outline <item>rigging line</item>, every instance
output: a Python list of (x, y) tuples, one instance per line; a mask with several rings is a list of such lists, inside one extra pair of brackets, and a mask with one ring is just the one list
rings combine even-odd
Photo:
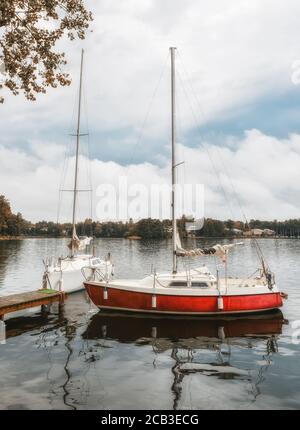
[[(203, 120), (206, 120), (206, 116), (198, 99), (196, 95), (196, 91), (192, 85), (191, 80), (188, 75), (188, 73), (184, 64), (182, 57), (180, 53), (178, 53), (178, 54), (180, 58), (181, 64), (186, 75), (188, 84), (189, 84), (191, 91), (195, 99), (197, 106), (199, 109), (203, 118)], [(244, 218), (247, 223), (247, 219), (244, 212), (239, 199), (238, 198), (237, 194), (230, 177), (225, 167), (225, 165), (221, 156), (220, 148), (218, 146), (217, 149), (219, 155), (222, 162), (223, 168), (227, 177), (227, 178), (230, 182), (237, 201), (241, 211), (242, 215)]]
[[(228, 180), (231, 186), (236, 200), (240, 209), (242, 215), (246, 224), (249, 232), (250, 230), (250, 224), (247, 217), (246, 216), (244, 211), (237, 193), (231, 178), (228, 173), (221, 154), (221, 151), (217, 148), (220, 159), (224, 170)], [(264, 260), (264, 255), (262, 250), (256, 238), (254, 236), (254, 242), (258, 256)]]
[(69, 162), (69, 160), (71, 156), (71, 142), (72, 140), (70, 136), (68, 136), (67, 145), (66, 143), (65, 149), (65, 153), (63, 166), (61, 174), (61, 179), (60, 188), (63, 188), (65, 183), (67, 173)]
[(91, 149), (90, 140), (89, 119), (88, 114), (87, 99), (88, 101), (87, 92), (87, 87), (84, 81), (83, 83), (83, 95), (84, 107), (86, 123), (87, 131), (88, 134), (87, 139), (87, 156), (86, 154), (87, 162), (87, 181), (89, 185), (91, 192), (89, 195), (90, 215), (91, 219), (93, 219), (93, 184), (92, 177), (91, 164), (90, 166), (91, 160)]
[(92, 179), (91, 162), (91, 158), (90, 129), (89, 125), (88, 106), (87, 99), (88, 101), (87, 86), (85, 80), (83, 82), (83, 95), (84, 109), (86, 122), (87, 132), (88, 133), (87, 140), (87, 181), (89, 185), (91, 192), (89, 195), (90, 215), (91, 219), (93, 219), (93, 183)]
[[(181, 63), (182, 66), (187, 78), (187, 81), (191, 89), (191, 92), (194, 96), (197, 105), (201, 113), (204, 120), (206, 116), (205, 115), (203, 111), (202, 107), (197, 97), (186, 69), (181, 55), (178, 51), (178, 55), (180, 59)], [(228, 179), (231, 183), (234, 194), (240, 208), (242, 215), (244, 218), (249, 229), (250, 231), (250, 227), (249, 223), (237, 194), (230, 177), (228, 173), (227, 174), (225, 169), (225, 173)], [(264, 255), (262, 250), (256, 238), (254, 238), (254, 241), (256, 248), (257, 253), (260, 258), (264, 261)], [(220, 156), (220, 152), (218, 147), (217, 149)], [(201, 128), (198, 125), (199, 129)], [(232, 213), (233, 217), (235, 216)]]
[(64, 185), (65, 181), (66, 174), (67, 168), (67, 161), (69, 149), (69, 147), (68, 142), (65, 146), (64, 157), (62, 165), (62, 168), (60, 176), (59, 187), (58, 207), (57, 208), (57, 223), (59, 222), (61, 207), (61, 202), (62, 198), (61, 191)]
[[(240, 209), (242, 215), (248, 227), (250, 225), (249, 224), (246, 216), (241, 204), (240, 200), (237, 195), (236, 191), (234, 187), (230, 177), (226, 169), (225, 168), (224, 163), (222, 160), (220, 149), (217, 146), (217, 150), (223, 165), (224, 170), (228, 180), (230, 181), (235, 197)], [(205, 120), (205, 115), (202, 108), (201, 104), (200, 104), (195, 91), (192, 85), (191, 81), (188, 77), (188, 74), (181, 56), (178, 52), (180, 58), (181, 64), (186, 75), (187, 79), (187, 81), (191, 89), (191, 92), (194, 96), (197, 105), (201, 113), (204, 120)], [(257, 241), (256, 242), (256, 238), (255, 241), (256, 246), (260, 252), (260, 253), (262, 257), (262, 252)]]
[(90, 216), (92, 220), (93, 218), (93, 190), (94, 192), (93, 188), (92, 171), (91, 167), (90, 148), (90, 140), (88, 137), (88, 156), (87, 160), (88, 168), (88, 180), (90, 189), (90, 193), (88, 194), (90, 207)]
[(68, 132), (69, 130), (67, 143), (65, 145), (64, 158), (62, 166), (61, 175), (60, 173), (59, 192), (58, 202), (57, 213), (57, 224), (58, 224), (60, 217), (61, 208), (62, 200), (61, 189), (64, 188), (68, 166), (69, 160), (68, 160), (71, 150), (71, 141), (70, 134), (72, 130), (72, 126), (74, 122), (75, 113), (76, 105), (76, 100), (74, 97), (73, 102), (73, 106), (72, 113), (69, 124), (68, 130)]
[(237, 192), (230, 175), (229, 174), (225, 163), (219, 147), (217, 147), (217, 151), (222, 165), (222, 167), (225, 172), (225, 174), (231, 187), (235, 198), (245, 222), (248, 224), (248, 220), (243, 209), (241, 202), (238, 196)]
[(68, 206), (66, 212), (66, 217), (64, 222), (63, 220), (63, 224), (72, 224), (67, 220), (71, 218), (72, 210), (73, 202), (71, 201)]
[(61, 190), (59, 190), (58, 203), (57, 212), (56, 223), (58, 226), (59, 222), (60, 215), (61, 199), (62, 195)]
[[(85, 151), (86, 147), (86, 145), (81, 145), (80, 148), (81, 164), (85, 158), (86, 164), (85, 169), (84, 169), (87, 175), (86, 180), (87, 178), (88, 188), (88, 199), (91, 193), (92, 188), (92, 184), (91, 177), (89, 166), (90, 168), (88, 161), (90, 160), (89, 139), (89, 126), (87, 112), (87, 104), (86, 91), (86, 87), (84, 79), (83, 78), (82, 85), (82, 92), (83, 96), (82, 96), (84, 107), (83, 112), (84, 110), (84, 117), (86, 125), (85, 125), (87, 129), (88, 145), (88, 151)], [(74, 106), (73, 117), (72, 121), (73, 123), (76, 108), (75, 104), (74, 102)], [(78, 211), (80, 215), (80, 205), (78, 205)], [(65, 172), (64, 181), (65, 181), (66, 172), (65, 168)], [(92, 208), (92, 203), (88, 205)], [(88, 202), (89, 203), (89, 199)]]
[[(234, 219), (234, 215), (230, 201), (224, 188), (222, 184), (220, 175), (215, 164), (208, 148), (204, 146), (200, 140), (201, 145), (207, 153), (210, 159), (214, 172), (217, 176), (220, 187), (222, 191), (228, 207), (231, 214)], [(196, 97), (195, 89), (193, 88), (186, 69), (180, 52), (178, 52), (178, 56), (180, 60), (183, 69), (187, 78), (187, 81), (189, 85), (191, 90), (191, 94), (193, 94), (196, 101), (198, 107), (201, 113), (204, 121), (206, 117), (204, 113), (201, 105)], [(195, 125), (196, 123), (196, 127), (200, 132), (200, 125), (194, 110), (192, 104), (180, 75), (179, 74), (180, 81), (189, 104), (194, 117)]]
[[(239, 206), (242, 215), (244, 219), (249, 230), (250, 230), (250, 225), (242, 206), (232, 181), (231, 178), (228, 173), (221, 155), (220, 147), (216, 147), (218, 153), (224, 169), (226, 177), (231, 185), (235, 198)], [(254, 242), (258, 256), (264, 260), (264, 255), (262, 250), (256, 238), (253, 238)], [(225, 190), (221, 184), (219, 175), (216, 169), (215, 167), (215, 170), (217, 174), (218, 174), (220, 186), (221, 186), (228, 205), (229, 205), (231, 214), (233, 214), (232, 215), (234, 219), (234, 215), (228, 198), (226, 192), (225, 194)], [(196, 100), (197, 100), (195, 95), (194, 95)], [(198, 125), (199, 129), (201, 128)]]
[(59, 188), (59, 195), (57, 211), (57, 223), (59, 222), (61, 209), (62, 199), (62, 189), (64, 186), (66, 178), (66, 173), (68, 169), (68, 162), (69, 164), (68, 157), (69, 149), (69, 145), (68, 142), (65, 146), (64, 160), (62, 164), (62, 168), (60, 177)]
[[(200, 144), (207, 154), (210, 160), (214, 173), (216, 176), (219, 183), (220, 188), (223, 194), (225, 200), (227, 204), (229, 210), (232, 216), (233, 217), (234, 217), (231, 205), (224, 187), (223, 187), (220, 175), (216, 166), (213, 160), (213, 156), (211, 155), (209, 150), (207, 146), (205, 146), (200, 140)], [(194, 118), (196, 128), (200, 131), (200, 127), (198, 124), (197, 118), (191, 102), (180, 75), (178, 72), (179, 79), (187, 99), (189, 103), (190, 108)]]
[[(231, 186), (236, 200), (240, 209), (242, 217), (243, 217), (249, 232), (251, 230), (250, 228), (250, 224), (243, 209), (241, 202), (235, 188), (231, 178), (227, 171), (227, 169), (223, 160), (220, 149), (217, 146), (217, 150), (224, 170), (228, 180)], [(264, 255), (262, 250), (256, 238), (254, 236), (254, 242), (258, 256), (264, 260)]]
[[(230, 183), (237, 202), (240, 209), (242, 215), (246, 223), (248, 223), (248, 221), (238, 196), (235, 188), (233, 185), (230, 175), (229, 175), (222, 157), (221, 154), (220, 148), (217, 146), (216, 148), (220, 158), (224, 170), (228, 180)], [(198, 108), (201, 113), (202, 116), (204, 121), (206, 120), (206, 116), (204, 112), (196, 94), (196, 92), (192, 84), (185, 66), (181, 55), (178, 53), (180, 58), (181, 64), (187, 78), (188, 85), (190, 86), (191, 92), (193, 95)]]
[[(178, 154), (178, 145), (179, 141), (178, 136), (184, 135), (183, 134), (182, 130), (183, 130), (181, 118), (181, 112), (180, 103), (178, 103), (178, 99), (177, 96), (175, 101), (176, 103), (175, 109), (176, 111), (176, 120), (177, 118), (176, 125), (176, 144), (177, 160), (179, 160), (179, 154), (182, 161), (178, 162), (174, 167), (176, 167), (177, 184), (185, 184), (185, 172), (186, 174), (185, 165), (185, 160), (184, 145), (181, 145), (181, 151), (183, 148), (183, 153)], [(180, 165), (183, 168), (179, 169)], [(179, 216), (179, 212), (177, 215)], [(188, 215), (190, 214), (186, 214), (184, 215)]]
[[(140, 143), (142, 139), (145, 127), (148, 121), (150, 113), (152, 109), (153, 103), (158, 91), (161, 82), (166, 70), (166, 66), (168, 61), (169, 61), (169, 54), (168, 54), (164, 63), (158, 80), (151, 97), (150, 100), (146, 114), (141, 124), (140, 130), (138, 134), (137, 138), (132, 148), (132, 153), (133, 154), (134, 153), (133, 149), (137, 147)], [(134, 155), (132, 155), (130, 161), (128, 165), (132, 164), (133, 156)]]
[(206, 116), (203, 110), (201, 105), (196, 97), (196, 93), (191, 83), (191, 80), (186, 68), (183, 61), (180, 51), (178, 49), (177, 54), (178, 52), (178, 57), (181, 63), (182, 68), (186, 76), (189, 87), (190, 85), (191, 92), (194, 96), (197, 104), (202, 116), (204, 121), (206, 120)]
[[(209, 158), (213, 168), (215, 174), (218, 180), (219, 184), (220, 187), (232, 217), (234, 217), (233, 211), (231, 205), (224, 187), (223, 186), (221, 180), (220, 175), (213, 160), (213, 158), (207, 146), (203, 144), (203, 143), (200, 139), (200, 144), (202, 147), (206, 152)], [(191, 102), (185, 87), (182, 80), (179, 72), (177, 72), (179, 79), (186, 97), (189, 103), (190, 108), (193, 116), (194, 118), (196, 129), (200, 132), (201, 129), (198, 123), (197, 117), (194, 110)]]
[(90, 193), (88, 194), (90, 207), (90, 216), (92, 220), (93, 218), (93, 203), (92, 205), (93, 199), (93, 189), (92, 172), (91, 167), (90, 148), (90, 140), (88, 137), (87, 147), (88, 146), (87, 166), (88, 184), (89, 182)]

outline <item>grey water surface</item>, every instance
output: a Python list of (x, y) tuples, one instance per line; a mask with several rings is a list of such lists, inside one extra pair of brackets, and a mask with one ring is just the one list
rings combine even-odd
[[(298, 409), (300, 405), (300, 349), (298, 332), (300, 325), (300, 239), (260, 239), (259, 244), (271, 268), (275, 272), (278, 286), (290, 296), (280, 312), (259, 316), (232, 318), (161, 318), (98, 312), (88, 301), (84, 291), (69, 297), (63, 306), (54, 305), (48, 310), (33, 309), (6, 319), (6, 343), (0, 343), (0, 409), (233, 409)], [(66, 239), (26, 239), (17, 241), (0, 241), (0, 296), (40, 288), (43, 269), (42, 259), (50, 255), (60, 256), (66, 253)], [(141, 277), (153, 270), (162, 271), (169, 269), (171, 264), (171, 241), (128, 241), (124, 239), (96, 239), (96, 246), (102, 256), (111, 251), (116, 268), (116, 277)], [(229, 275), (250, 276), (259, 266), (255, 245), (252, 240), (246, 240), (244, 246), (236, 247), (229, 258)], [(206, 263), (212, 271), (223, 270), (222, 263), (210, 257), (194, 262), (185, 261), (183, 268)], [(197, 241), (196, 246), (213, 244), (213, 240)], [(195, 246), (192, 240), (186, 246)]]

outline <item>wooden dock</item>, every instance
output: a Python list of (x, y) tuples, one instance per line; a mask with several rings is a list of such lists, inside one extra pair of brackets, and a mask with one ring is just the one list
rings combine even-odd
[(36, 307), (47, 305), (52, 303), (57, 302), (63, 303), (66, 297), (65, 293), (57, 291), (49, 290), (38, 290), (36, 291), (23, 293), (0, 297), (0, 319), (4, 320), (3, 319), (6, 314), (23, 310)]

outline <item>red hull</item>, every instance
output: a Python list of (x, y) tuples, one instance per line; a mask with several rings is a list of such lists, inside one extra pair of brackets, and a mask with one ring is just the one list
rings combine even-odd
[(260, 312), (278, 308), (282, 306), (282, 299), (280, 293), (272, 293), (251, 295), (229, 296), (223, 296), (223, 310), (218, 309), (218, 296), (203, 296), (199, 297), (195, 296), (156, 295), (156, 306), (152, 307), (152, 294), (139, 292), (130, 291), (113, 288), (108, 288), (107, 293), (107, 299), (104, 298), (104, 287), (87, 283), (85, 283), (85, 287), (93, 303), (100, 308), (140, 312), (164, 313), (175, 314), (219, 314)]

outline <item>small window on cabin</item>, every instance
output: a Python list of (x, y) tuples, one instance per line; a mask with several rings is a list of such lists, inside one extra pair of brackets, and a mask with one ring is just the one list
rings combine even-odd
[(187, 282), (183, 281), (174, 281), (170, 283), (169, 286), (170, 287), (187, 287)]
[(192, 282), (192, 287), (203, 288), (207, 288), (210, 286), (205, 282)]
[(100, 259), (93, 259), (91, 262), (92, 265), (95, 266), (100, 264)]

